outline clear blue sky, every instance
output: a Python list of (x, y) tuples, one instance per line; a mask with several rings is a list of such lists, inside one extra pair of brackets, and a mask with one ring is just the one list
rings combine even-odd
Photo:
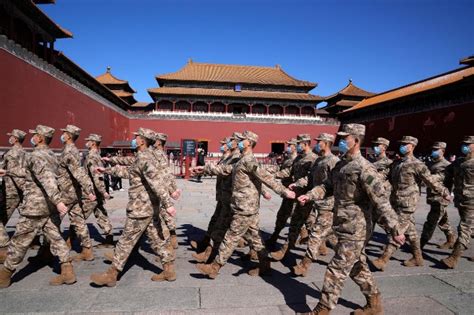
[(101, 75), (110, 64), (113, 74), (128, 81), (137, 92), (136, 99), (140, 101), (152, 101), (145, 89), (157, 86), (155, 75), (177, 71), (191, 58), (198, 62), (272, 66), (279, 64), (289, 74), (299, 79), (316, 82), (320, 85), (310, 93), (327, 96), (343, 88), (350, 78), (360, 87), (370, 91), (379, 92), (457, 68), (459, 59), (474, 54), (474, 0), (408, 0), (404, 1), (386, 0), (371, 1), (367, 0), (300, 1), (264, 0), (167, 0), (57, 0), (55, 5), (40, 5), (42, 9), (59, 24), (72, 32), (75, 38), (58, 40), (56, 47), (94, 76)]

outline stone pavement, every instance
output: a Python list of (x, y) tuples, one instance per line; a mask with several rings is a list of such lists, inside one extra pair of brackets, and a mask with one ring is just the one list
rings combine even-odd
[[(95, 249), (96, 259), (91, 262), (74, 263), (78, 282), (72, 286), (50, 287), (47, 281), (59, 271), (58, 265), (40, 267), (24, 262), (14, 276), (11, 287), (0, 290), (0, 313), (58, 313), (157, 314), (291, 314), (308, 311), (316, 305), (326, 266), (333, 252), (314, 263), (309, 276), (305, 278), (292, 278), (289, 268), (304, 254), (303, 248), (298, 248), (282, 262), (272, 263), (273, 273), (271, 277), (257, 278), (248, 276), (245, 271), (253, 264), (239, 260), (244, 250), (238, 250), (224, 267), (216, 280), (206, 279), (196, 271), (187, 239), (200, 238), (206, 227), (215, 205), (214, 191), (215, 179), (205, 178), (203, 183), (178, 180), (179, 185), (183, 190), (183, 196), (177, 204), (180, 247), (177, 253), (177, 265), (178, 279), (171, 283), (158, 283), (150, 281), (151, 275), (161, 270), (145, 239), (141, 243), (141, 250), (131, 258), (115, 288), (95, 288), (90, 286), (89, 277), (91, 273), (105, 271), (109, 266), (101, 259), (105, 249)], [(404, 249), (395, 254), (386, 271), (374, 273), (383, 295), (385, 314), (474, 314), (474, 264), (463, 258), (455, 271), (443, 269), (436, 261), (446, 256), (448, 251), (439, 249), (431, 243), (426, 248), (425, 267), (405, 268), (400, 263), (411, 255)], [(334, 314), (347, 314), (359, 305), (364, 305), (365, 301), (354, 282), (348, 280)], [(115, 192), (107, 205), (112, 219), (116, 240), (121, 232), (124, 221), (127, 196), (126, 192)], [(275, 215), (281, 199), (274, 194), (271, 201), (262, 200), (261, 217), (262, 234), (266, 239), (273, 230)], [(380, 256), (384, 234), (378, 229), (374, 239), (369, 245), (369, 256)], [(420, 231), (428, 210), (423, 195), (416, 215), (418, 228)], [(95, 220), (91, 217), (89, 227), (96, 241), (101, 239)], [(459, 218), (456, 210), (450, 205), (449, 212), (451, 222), (457, 226)], [(439, 243), (445, 240), (439, 229), (435, 234), (432, 243)], [(13, 233), (17, 214), (9, 223), (9, 231)], [(474, 255), (472, 248), (464, 256)], [(66, 219), (63, 225), (66, 230), (69, 226)], [(27, 255), (34, 255), (36, 251), (31, 249)]]

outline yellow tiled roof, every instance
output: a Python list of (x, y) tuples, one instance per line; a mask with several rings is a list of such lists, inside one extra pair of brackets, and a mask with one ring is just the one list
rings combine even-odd
[(348, 85), (338, 92), (330, 96), (326, 97), (326, 100), (329, 100), (339, 95), (352, 96), (369, 97), (375, 95), (375, 93), (369, 92), (360, 88), (356, 86), (352, 83), (352, 79), (351, 81), (350, 79)]

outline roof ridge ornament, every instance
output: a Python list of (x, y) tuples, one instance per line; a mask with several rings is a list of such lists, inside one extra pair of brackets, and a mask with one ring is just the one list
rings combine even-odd
[(193, 59), (191, 58), (188, 59), (188, 64), (192, 64), (193, 63)]
[(107, 73), (111, 73), (111, 67), (109, 66), (107, 66), (107, 70), (106, 71)]

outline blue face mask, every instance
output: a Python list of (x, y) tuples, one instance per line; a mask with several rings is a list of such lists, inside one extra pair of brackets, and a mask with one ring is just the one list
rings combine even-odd
[(338, 144), (339, 151), (343, 154), (345, 154), (348, 150), (349, 149), (347, 144), (346, 140), (341, 139)]
[(399, 149), (399, 152), (403, 155), (407, 154), (408, 150), (407, 146), (405, 145), (401, 145)]
[(318, 153), (322, 152), (321, 151), (321, 148), (319, 143), (317, 143), (314, 148), (314, 150)]
[(304, 150), (303, 149), (300, 143), (299, 145), (298, 143), (297, 148), (297, 152), (300, 153)]
[(137, 144), (137, 140), (135, 139), (134, 138), (131, 142), (131, 147), (132, 149), (136, 149), (138, 145)]
[(32, 137), (30, 140), (31, 145), (34, 147), (36, 146), (36, 144), (33, 139)]
[(470, 153), (471, 151), (470, 147), (468, 145), (464, 144), (465, 145), (462, 145), (461, 149), (462, 153), (466, 155)]
[(66, 140), (64, 134), (62, 134), (60, 138), (61, 143), (63, 143), (64, 144)]
[(223, 144), (220, 148), (220, 152), (223, 153), (224, 153), (225, 149), (224, 151), (224, 146)]
[(291, 147), (288, 146), (286, 150), (287, 153), (290, 154), (292, 153)]
[(433, 159), (437, 159), (441, 156), (440, 155), (438, 150), (433, 150), (431, 154), (431, 156)]
[(242, 151), (243, 153), (244, 148), (244, 144), (243, 141), (241, 141), (238, 143), (238, 147), (241, 153)]
[(227, 147), (229, 148), (230, 151), (232, 148), (232, 141), (230, 141), (227, 143)]
[(373, 147), (374, 152), (376, 156), (379, 156), (381, 154), (381, 150), (379, 146), (374, 146), (376, 147)]

